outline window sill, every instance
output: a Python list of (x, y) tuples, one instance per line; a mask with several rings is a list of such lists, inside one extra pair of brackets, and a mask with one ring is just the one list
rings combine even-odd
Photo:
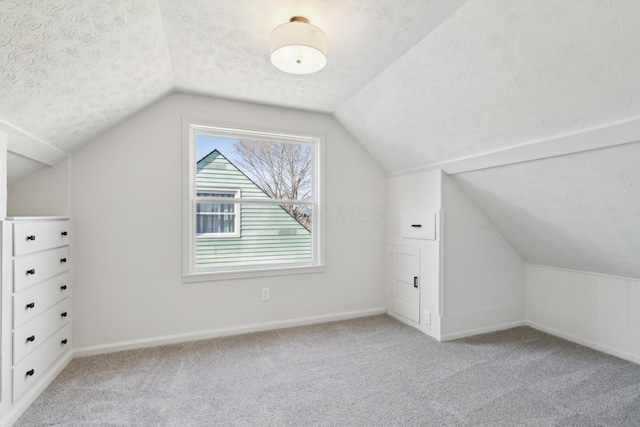
[(191, 283), (239, 279), (289, 275), (318, 273), (322, 273), (326, 271), (326, 266), (320, 266), (285, 267), (264, 268), (247, 270), (233, 270), (217, 272), (208, 272), (184, 274), (182, 277), (182, 283)]

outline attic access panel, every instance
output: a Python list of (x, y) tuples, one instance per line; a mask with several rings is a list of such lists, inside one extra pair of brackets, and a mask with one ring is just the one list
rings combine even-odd
[(437, 210), (425, 210), (423, 211), (404, 211), (401, 215), (401, 237), (409, 239), (436, 240), (437, 236)]

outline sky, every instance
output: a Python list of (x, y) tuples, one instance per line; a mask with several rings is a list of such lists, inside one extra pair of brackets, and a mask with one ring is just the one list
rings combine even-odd
[(228, 160), (237, 165), (238, 156), (235, 151), (234, 144), (239, 140), (235, 139), (205, 135), (196, 135), (196, 161), (198, 161), (215, 149), (216, 149), (225, 156)]

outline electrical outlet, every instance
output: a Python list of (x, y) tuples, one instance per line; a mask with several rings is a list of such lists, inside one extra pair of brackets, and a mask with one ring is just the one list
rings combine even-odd
[(430, 311), (426, 310), (424, 310), (423, 313), (423, 323), (427, 325), (431, 325), (431, 315)]
[(268, 287), (264, 287), (266, 288), (262, 288), (262, 301), (266, 301), (270, 300), (270, 288)]

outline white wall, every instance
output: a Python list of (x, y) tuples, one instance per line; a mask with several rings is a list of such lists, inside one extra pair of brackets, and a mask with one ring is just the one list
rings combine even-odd
[(7, 209), (7, 134), (0, 132), (0, 221), (6, 217)]
[[(617, 146), (457, 174), (453, 179), (473, 200), (528, 263), (628, 277), (640, 278), (640, 170), (640, 142)], [(587, 132), (574, 136), (575, 140), (588, 142), (597, 139), (614, 140), (622, 135), (640, 140), (640, 120), (635, 128), (609, 126), (594, 135)], [(557, 138), (558, 145), (562, 145), (562, 140)]]
[(8, 216), (70, 216), (70, 183), (71, 159), (66, 159), (54, 166), (43, 169), (11, 185), (8, 191)]
[(525, 317), (524, 304), (524, 264), (522, 259), (485, 216), (449, 176), (443, 175), (442, 184), (444, 243), (443, 300), (442, 339), (445, 340), (524, 324)]
[(538, 329), (640, 364), (640, 280), (585, 272), (532, 265), (527, 264), (525, 269), (526, 273), (526, 313), (527, 323)]
[[(174, 93), (161, 100), (74, 154), (73, 167), (74, 273), (74, 344), (83, 354), (292, 324), (384, 312), (384, 215), (386, 178), (380, 168), (331, 116)], [(296, 132), (325, 135), (326, 244), (327, 268), (325, 273), (185, 284), (181, 283), (182, 217), (182, 116)], [(271, 287), (271, 301), (261, 302), (261, 287)]]
[(402, 244), (401, 233), (401, 213), (407, 211), (420, 211), (426, 209), (440, 209), (441, 205), (441, 176), (442, 174), (440, 170), (431, 171), (413, 174), (390, 177), (387, 182), (388, 200), (388, 214), (387, 241), (393, 244)]

